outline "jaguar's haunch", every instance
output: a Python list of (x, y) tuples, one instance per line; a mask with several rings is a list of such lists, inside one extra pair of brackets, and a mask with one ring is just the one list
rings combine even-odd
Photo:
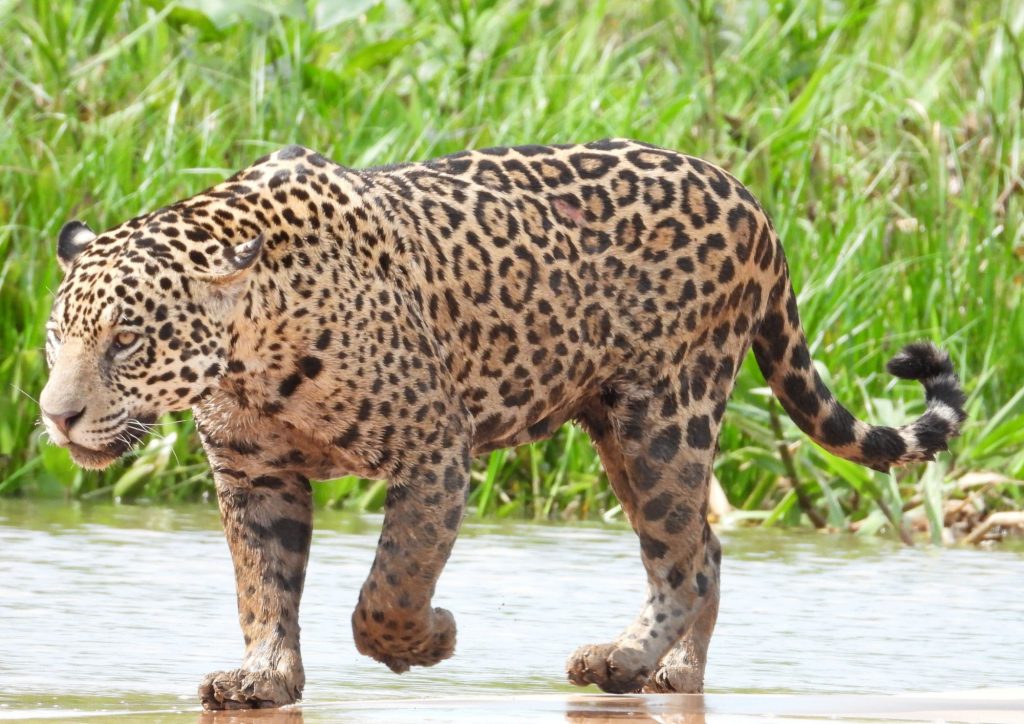
[(274, 153), (203, 193), (97, 234), (78, 221), (63, 227), (57, 250), (65, 275), (53, 307), (46, 350), (52, 373), (40, 400), (47, 431), (83, 467), (104, 468), (141, 439), (148, 423), (164, 412), (191, 408), (210, 461), (234, 566), (245, 653), (240, 668), (208, 675), (199, 690), (205, 708), (278, 706), (298, 700), (304, 684), (297, 621), (311, 534), (311, 479), (353, 474), (390, 481), (378, 551), (352, 619), (357, 649), (399, 672), (451, 657), (456, 631), (453, 616), (430, 601), (464, 515), (472, 455), (544, 438), (568, 420), (582, 424), (594, 442), (615, 492), (638, 535), (650, 586), (640, 614), (613, 642), (582, 647), (568, 659), (569, 679), (611, 691), (701, 691), (706, 652), (718, 610), (720, 546), (706, 521), (707, 485), (727, 397), (748, 347), (791, 418), (817, 443), (834, 454), (879, 470), (934, 457), (960, 429), (964, 399), (948, 357), (929, 344), (910, 345), (889, 364), (891, 373), (923, 382), (929, 406), (921, 418), (899, 429), (861, 423), (834, 399), (812, 366), (781, 246), (766, 213), (736, 179), (707, 162), (630, 140), (605, 140), (584, 145), (495, 148), (378, 169), (351, 170), (295, 145)]

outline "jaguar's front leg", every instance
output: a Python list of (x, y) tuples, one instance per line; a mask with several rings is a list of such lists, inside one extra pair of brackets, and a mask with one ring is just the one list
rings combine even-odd
[(372, 569), (360, 593), (359, 601), (352, 618), (355, 642), (359, 651), (385, 664), (399, 674), (414, 665), (429, 666), (451, 656), (455, 647), (456, 627), (451, 612), (430, 605), (436, 583), (449, 556), (463, 518), (469, 477), (469, 443), (460, 430), (451, 426), (439, 437), (443, 443), (440, 449), (414, 453), (415, 460), (406, 464), (400, 480), (393, 480), (388, 491), (383, 528)]
[(220, 511), (235, 570), (239, 618), (244, 636), (245, 654), (240, 668), (208, 674), (199, 687), (199, 695), (204, 709), (230, 709), (275, 707), (292, 703), (300, 698), (305, 678), (300, 654), (298, 614), (310, 544), (312, 515), (310, 483), (297, 473), (251, 476), (222, 467), (215, 475)]

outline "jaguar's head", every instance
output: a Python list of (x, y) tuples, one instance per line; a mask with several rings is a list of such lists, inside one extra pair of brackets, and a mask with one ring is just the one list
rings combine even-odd
[(192, 407), (215, 385), (227, 365), (230, 319), (237, 313), (253, 269), (262, 255), (263, 235), (248, 227), (215, 223), (208, 212), (195, 216), (173, 207), (135, 219), (98, 236), (82, 222), (69, 222), (60, 233), (57, 252), (64, 277), (58, 289), (47, 328), (46, 355), (50, 376), (39, 398), (43, 422), (52, 442), (68, 449), (75, 462), (84, 468), (103, 469), (138, 444), (160, 414)]

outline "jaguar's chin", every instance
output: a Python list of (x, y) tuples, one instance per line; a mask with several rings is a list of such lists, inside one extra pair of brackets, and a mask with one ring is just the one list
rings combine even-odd
[(123, 443), (116, 443), (101, 450), (97, 450), (69, 442), (66, 446), (74, 463), (82, 468), (92, 470), (101, 470), (110, 466), (129, 450), (130, 446)]
[(157, 418), (152, 415), (146, 415), (135, 418), (129, 419), (122, 430), (115, 436), (113, 440), (100, 448), (92, 448), (69, 441), (64, 445), (68, 450), (73, 461), (79, 466), (85, 469), (100, 470), (107, 468), (124, 455), (137, 447), (144, 438), (149, 427)]

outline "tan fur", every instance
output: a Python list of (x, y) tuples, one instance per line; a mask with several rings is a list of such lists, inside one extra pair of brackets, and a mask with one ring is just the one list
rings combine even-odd
[[(208, 191), (95, 236), (75, 221), (62, 233), (58, 251), (67, 274), (55, 301), (48, 356), (53, 371), (41, 401), (50, 434), (85, 466), (104, 466), (131, 447), (159, 413), (191, 407), (212, 467), (234, 569), (245, 650), (241, 668), (209, 675), (199, 689), (203, 705), (210, 709), (281, 705), (297, 700), (305, 683), (299, 648), (298, 611), (308, 554), (312, 519), (309, 480), (351, 474), (390, 480), (379, 549), (352, 618), (357, 649), (399, 671), (444, 660), (454, 651), (456, 631), (451, 613), (432, 605), (433, 592), (464, 516), (471, 455), (547, 437), (565, 421), (577, 420), (588, 430), (639, 540), (649, 583), (647, 598), (637, 619), (610, 643), (582, 647), (568, 660), (569, 679), (613, 691), (699, 691), (719, 600), (720, 545), (706, 522), (707, 486), (725, 405), (743, 357), (752, 343), (776, 392), (801, 426), (832, 451), (877, 467), (933, 455), (943, 417), (895, 430), (860, 424), (831, 397), (810, 364), (781, 247), (764, 211), (735, 179), (708, 163), (638, 142), (613, 140), (580, 146), (491, 149), (383, 169), (349, 170), (301, 147), (286, 147)], [(921, 349), (900, 369), (927, 381), (952, 373), (947, 362)], [(928, 390), (956, 406), (947, 383), (925, 381)]]

